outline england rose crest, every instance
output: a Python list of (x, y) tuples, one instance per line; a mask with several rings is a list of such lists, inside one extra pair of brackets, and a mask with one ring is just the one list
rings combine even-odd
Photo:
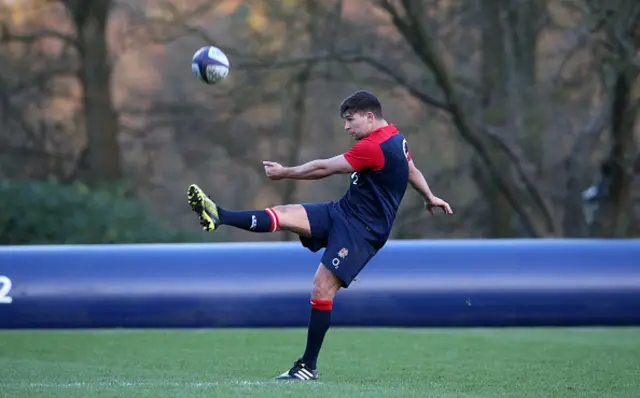
[(338, 253), (338, 256), (342, 259), (344, 259), (348, 254), (348, 250), (346, 248), (342, 248)]

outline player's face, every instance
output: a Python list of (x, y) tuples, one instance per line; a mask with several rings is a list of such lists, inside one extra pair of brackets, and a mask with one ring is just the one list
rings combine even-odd
[(372, 112), (355, 112), (353, 113), (349, 113), (345, 115), (345, 129), (351, 136), (355, 140), (359, 140), (369, 135), (373, 129), (374, 116)]

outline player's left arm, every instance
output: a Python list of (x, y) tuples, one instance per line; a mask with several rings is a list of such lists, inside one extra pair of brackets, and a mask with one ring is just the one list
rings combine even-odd
[(431, 200), (436, 197), (432, 192), (429, 185), (426, 180), (423, 174), (415, 165), (414, 161), (411, 158), (409, 161), (409, 183), (412, 187), (415, 190), (427, 201)]
[(434, 208), (440, 208), (447, 214), (454, 214), (449, 204), (433, 194), (423, 174), (415, 165), (412, 159), (409, 159), (409, 184), (424, 198), (427, 210), (432, 214), (434, 214)]

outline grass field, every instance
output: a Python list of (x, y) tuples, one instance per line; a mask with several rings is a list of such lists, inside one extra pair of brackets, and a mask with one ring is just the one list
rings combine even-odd
[(272, 381), (273, 377), (286, 369), (303, 350), (306, 333), (303, 329), (143, 330), (70, 331), (0, 331), (0, 397), (15, 397), (244, 397), (250, 394), (260, 397), (595, 397), (640, 397), (640, 329), (346, 329), (333, 328), (328, 334), (319, 365), (322, 379), (309, 383)]

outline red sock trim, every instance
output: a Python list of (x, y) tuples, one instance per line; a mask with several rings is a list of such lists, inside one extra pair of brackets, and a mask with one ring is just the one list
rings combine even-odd
[(328, 311), (332, 310), (332, 306), (333, 302), (332, 300), (325, 300), (311, 299), (311, 305), (312, 309)]
[(266, 209), (265, 209), (271, 220), (271, 227), (270, 232), (274, 232), (278, 230), (279, 228), (279, 219), (276, 212), (272, 208), (268, 208)]

